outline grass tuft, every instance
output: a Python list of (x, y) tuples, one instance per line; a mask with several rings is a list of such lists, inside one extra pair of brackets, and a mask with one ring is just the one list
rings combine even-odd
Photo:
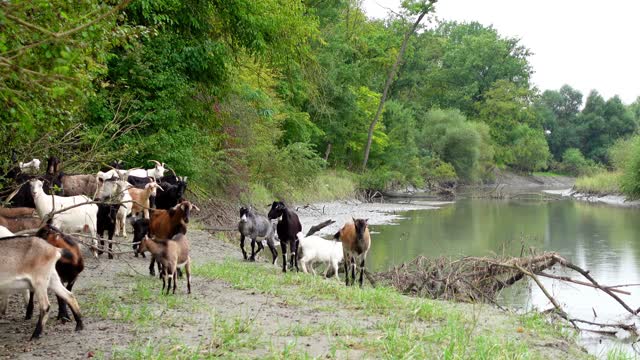
[(574, 188), (575, 190), (581, 193), (602, 195), (619, 194), (620, 192), (620, 185), (621, 173), (615, 172), (604, 172), (589, 176), (585, 176), (577, 178)]

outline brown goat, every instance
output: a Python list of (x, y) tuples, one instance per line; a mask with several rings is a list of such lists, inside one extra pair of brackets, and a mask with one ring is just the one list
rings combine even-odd
[(163, 189), (154, 181), (153, 181), (145, 185), (144, 189), (140, 189), (133, 187), (127, 189), (133, 201), (132, 205), (131, 214), (135, 217), (139, 217), (139, 214), (142, 213), (144, 218), (149, 219), (150, 198), (151, 197), (156, 195), (156, 188)]
[(62, 195), (65, 196), (71, 196), (84, 195), (90, 197), (92, 200), (95, 196), (98, 188), (97, 180), (95, 175), (68, 175), (61, 173), (59, 175), (59, 179), (62, 185), (63, 192)]
[(139, 248), (141, 252), (149, 251), (158, 262), (162, 265), (162, 269), (161, 273), (163, 281), (162, 291), (164, 291), (166, 282), (168, 284), (166, 294), (171, 290), (171, 281), (173, 278), (173, 294), (175, 294), (177, 279), (177, 267), (184, 266), (186, 274), (188, 294), (191, 294), (191, 278), (189, 248), (189, 243), (185, 234), (177, 234), (171, 240), (157, 241), (152, 240), (145, 236), (142, 240)]
[(24, 207), (10, 208), (4, 208), (0, 207), (0, 216), (7, 217), (7, 218), (22, 217), (27, 217), (34, 216), (35, 212), (35, 208)]
[(40, 227), (42, 223), (41, 219), (37, 217), (17, 217), (13, 218), (0, 216), (0, 225), (5, 227), (12, 232), (17, 232), (25, 230), (36, 229)]
[[(58, 248), (68, 250), (67, 256), (60, 258), (56, 264), (56, 270), (62, 282), (66, 284), (67, 290), (71, 291), (74, 284), (78, 276), (84, 270), (84, 264), (79, 245), (77, 241), (70, 236), (63, 233), (55, 227), (49, 224), (45, 224), (35, 235), (45, 240), (50, 244)], [(67, 309), (66, 303), (58, 296), (59, 311), (57, 319), (64, 320), (70, 320)], [(31, 313), (33, 309), (33, 296), (31, 296), (27, 310), (27, 319), (31, 318)]]
[(334, 236), (335, 239), (339, 239), (342, 243), (343, 248), (346, 285), (349, 286), (349, 269), (351, 269), (351, 285), (355, 284), (356, 264), (360, 267), (359, 286), (363, 287), (363, 277), (365, 269), (365, 260), (371, 245), (371, 240), (367, 222), (369, 219), (353, 219), (353, 222), (346, 223)]
[[(186, 234), (190, 216), (191, 209), (199, 210), (199, 208), (188, 201), (183, 201), (172, 208), (168, 210), (153, 209), (147, 233), (150, 236), (157, 239), (171, 239), (177, 234)], [(149, 269), (151, 275), (155, 275), (154, 266), (155, 259), (152, 256)], [(134, 240), (143, 238), (144, 234), (136, 234), (134, 225)], [(145, 253), (138, 247), (138, 253)]]
[(62, 298), (71, 308), (76, 324), (76, 331), (83, 329), (83, 324), (78, 303), (74, 295), (63, 286), (55, 269), (56, 263), (61, 257), (69, 257), (69, 252), (65, 249), (59, 249), (36, 237), (12, 237), (0, 239), (0, 291), (2, 305), (6, 304), (7, 294), (22, 290), (32, 290), (37, 298), (40, 310), (39, 318), (32, 339), (40, 337), (44, 326), (47, 320), (50, 304), (47, 292), (48, 288), (52, 289), (56, 295)]

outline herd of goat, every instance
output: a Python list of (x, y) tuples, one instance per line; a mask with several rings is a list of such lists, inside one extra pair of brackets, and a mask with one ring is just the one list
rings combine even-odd
[[(178, 276), (182, 276), (180, 268), (185, 270), (187, 281), (187, 292), (191, 294), (191, 281), (189, 241), (186, 235), (191, 211), (200, 209), (183, 197), (187, 187), (186, 177), (179, 177), (170, 169), (172, 174), (165, 176), (165, 164), (151, 159), (155, 166), (151, 169), (122, 169), (122, 162), (114, 162), (96, 174), (86, 175), (69, 175), (61, 172), (61, 161), (56, 157), (49, 157), (45, 174), (38, 174), (41, 160), (35, 159), (26, 163), (19, 163), (4, 175), (5, 183), (13, 184), (8, 193), (1, 194), (7, 207), (0, 207), (0, 314), (6, 313), (8, 296), (16, 292), (24, 294), (27, 320), (31, 318), (36, 298), (39, 309), (39, 318), (31, 339), (40, 337), (51, 307), (46, 290), (51, 289), (57, 297), (59, 306), (58, 320), (71, 320), (66, 306), (70, 307), (78, 330), (84, 328), (78, 303), (71, 290), (84, 265), (80, 244), (87, 245), (95, 258), (107, 251), (109, 260), (113, 258), (113, 234), (126, 237), (126, 222), (132, 224), (134, 256), (151, 253), (150, 274), (155, 276), (155, 264), (162, 279), (162, 291), (175, 293)], [(305, 237), (297, 214), (282, 202), (277, 201), (272, 204), (267, 217), (257, 214), (250, 208), (241, 207), (239, 226), (241, 248), (244, 259), (253, 261), (266, 244), (272, 253), (274, 265), (279, 257), (276, 245), (279, 240), (282, 251), (282, 271), (287, 272), (287, 245), (289, 256), (289, 267), (298, 270), (298, 262), (305, 273), (310, 268), (314, 275), (313, 263), (327, 263), (326, 277), (331, 269), (338, 279), (338, 264), (344, 260), (346, 285), (355, 284), (356, 266), (360, 268), (359, 283), (362, 287), (365, 261), (371, 242), (366, 219), (357, 219), (344, 225), (334, 236), (334, 240), (327, 240), (312, 234), (323, 226), (313, 227)], [(244, 248), (245, 239), (251, 240), (251, 254), (249, 258)], [(91, 238), (91, 243), (82, 242), (81, 237)]]

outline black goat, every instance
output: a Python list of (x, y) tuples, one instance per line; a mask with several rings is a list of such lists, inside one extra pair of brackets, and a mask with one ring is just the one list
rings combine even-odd
[(161, 188), (157, 189), (155, 200), (156, 208), (161, 209), (169, 209), (177, 205), (183, 198), (187, 185), (185, 181), (180, 180), (175, 184), (173, 184), (164, 182), (160, 184)]
[(128, 175), (127, 180), (134, 188), (144, 189), (145, 185), (155, 180), (152, 179), (154, 178), (146, 177), (129, 176)]
[(112, 247), (113, 243), (112, 242), (114, 233), (115, 233), (117, 213), (121, 205), (117, 204), (98, 204), (97, 223), (97, 235), (101, 238), (100, 243), (100, 249), (98, 253), (100, 256), (105, 248), (103, 239), (104, 231), (107, 231), (108, 235), (109, 245), (108, 258), (113, 259)]
[(181, 181), (186, 183), (187, 179), (187, 177), (180, 177), (176, 175), (172, 174), (173, 175), (167, 175), (162, 177), (158, 179), (158, 182), (161, 183), (177, 184)]
[(289, 244), (290, 254), (290, 267), (295, 266), (297, 272), (298, 270), (298, 263), (296, 254), (298, 245), (297, 233), (302, 231), (302, 226), (297, 215), (294, 211), (288, 209), (283, 202), (273, 202), (268, 215), (269, 220), (281, 217), (277, 225), (277, 233), (280, 240), (283, 258), (283, 272), (286, 272), (286, 261), (287, 243)]
[(50, 156), (47, 161), (47, 167), (46, 174), (52, 176), (56, 175), (60, 172), (60, 168), (61, 162), (59, 158), (54, 156)]

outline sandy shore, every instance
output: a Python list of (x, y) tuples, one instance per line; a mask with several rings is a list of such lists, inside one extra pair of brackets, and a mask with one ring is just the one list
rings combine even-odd
[(391, 224), (403, 218), (401, 212), (412, 210), (435, 210), (453, 203), (454, 202), (432, 201), (392, 202), (382, 203), (365, 203), (353, 200), (346, 201), (336, 201), (296, 207), (296, 211), (303, 226), (303, 232), (308, 231), (311, 226), (318, 224), (329, 219), (335, 220), (335, 223), (324, 228), (317, 233), (320, 235), (327, 235), (336, 233), (342, 225), (353, 218), (366, 218), (371, 225)]
[(544, 190), (543, 192), (548, 194), (561, 196), (562, 197), (570, 197), (577, 200), (582, 201), (593, 203), (600, 203), (608, 205), (624, 207), (640, 207), (640, 201), (636, 200), (632, 201), (628, 201), (625, 196), (619, 195), (606, 195), (602, 196), (598, 195), (593, 195), (576, 192), (570, 188), (569, 189), (557, 190)]

